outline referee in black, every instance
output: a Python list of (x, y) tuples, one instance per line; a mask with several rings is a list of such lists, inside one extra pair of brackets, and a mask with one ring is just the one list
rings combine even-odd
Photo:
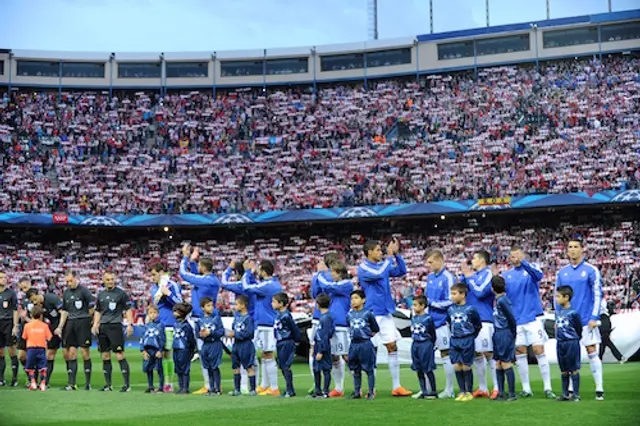
[(124, 353), (125, 340), (123, 330), (123, 314), (126, 313), (127, 321), (127, 335), (131, 336), (133, 332), (133, 316), (130, 298), (125, 291), (116, 286), (115, 276), (113, 272), (108, 271), (103, 274), (104, 290), (99, 292), (93, 321), (92, 333), (98, 336), (98, 349), (101, 353), (103, 364), (103, 370), (106, 383), (101, 391), (112, 391), (112, 373), (111, 352), (115, 352), (125, 383), (119, 392), (130, 392), (130, 369)]
[(5, 347), (8, 347), (11, 361), (12, 378), (12, 382), (17, 382), (18, 363), (18, 359), (16, 351), (16, 338), (19, 328), (18, 301), (16, 292), (7, 287), (7, 275), (2, 271), (0, 271), (0, 386), (6, 386), (5, 377), (6, 362), (5, 359)]
[(62, 338), (63, 353), (67, 364), (68, 384), (61, 390), (72, 391), (77, 390), (76, 381), (78, 363), (77, 362), (77, 348), (80, 347), (84, 362), (85, 382), (85, 390), (91, 390), (91, 377), (92, 365), (90, 356), (91, 336), (91, 318), (94, 306), (94, 297), (86, 287), (79, 285), (76, 273), (72, 270), (68, 270), (65, 275), (67, 287), (63, 294), (63, 304), (59, 326), (55, 330), (54, 334)]

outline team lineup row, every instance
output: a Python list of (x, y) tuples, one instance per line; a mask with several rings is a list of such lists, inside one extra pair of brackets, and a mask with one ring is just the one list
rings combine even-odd
[[(170, 391), (174, 372), (178, 375), (181, 393), (188, 391), (191, 354), (197, 348), (202, 359), (205, 388), (197, 392), (219, 393), (219, 364), (224, 348), (220, 339), (226, 334), (235, 338), (232, 359), (237, 384), (233, 393), (239, 393), (242, 369), (247, 371), (254, 392), (264, 395), (279, 395), (276, 370), (279, 365), (287, 382), (286, 396), (294, 395), (290, 364), (296, 339), (295, 324), (286, 310), (287, 301), (270, 262), (233, 262), (220, 279), (212, 271), (212, 260), (200, 258), (198, 250), (185, 245), (179, 275), (192, 285), (192, 306), (183, 303), (179, 285), (171, 281), (161, 265), (153, 265), (150, 274), (154, 284), (150, 295), (155, 303), (148, 316), (147, 329), (141, 345), (148, 377), (153, 381), (153, 368), (168, 375), (168, 382), (160, 391)], [(548, 361), (544, 352), (545, 332), (537, 318), (542, 312), (538, 290), (542, 272), (536, 265), (528, 263), (521, 249), (513, 247), (510, 258), (513, 268), (503, 273), (505, 291), (500, 292), (500, 280), (493, 276), (487, 252), (475, 252), (470, 266), (462, 266), (463, 276), (457, 279), (445, 269), (443, 254), (436, 250), (425, 255), (431, 272), (427, 278), (425, 299), (417, 298), (412, 321), (414, 366), (422, 388), (414, 397), (453, 397), (453, 380), (457, 376), (462, 400), (470, 400), (473, 380), (470, 365), (474, 365), (479, 384), (474, 397), (489, 396), (486, 360), (493, 380), (492, 400), (505, 395), (503, 383), (505, 375), (512, 384), (512, 361), (516, 361), (523, 389), (520, 395), (531, 396), (525, 347), (533, 346), (543, 379), (546, 397), (553, 398)], [(317, 302), (311, 336), (310, 366), (316, 382), (315, 397), (342, 396), (344, 391), (344, 372), (346, 361), (354, 375), (354, 386), (359, 389), (362, 370), (368, 374), (375, 366), (375, 345), (384, 344), (387, 348), (394, 396), (408, 396), (412, 393), (401, 386), (396, 342), (401, 339), (391, 316), (396, 309), (389, 285), (389, 277), (402, 277), (407, 271), (396, 240), (388, 245), (386, 259), (378, 242), (369, 240), (363, 247), (365, 258), (357, 268), (357, 282), (362, 292), (353, 293), (354, 286), (338, 254), (328, 252), (313, 278), (311, 292)], [(129, 390), (129, 368), (124, 354), (123, 313), (129, 311), (128, 296), (116, 286), (113, 274), (105, 273), (105, 290), (100, 292), (95, 303), (89, 291), (78, 284), (72, 271), (65, 277), (68, 285), (61, 301), (53, 294), (41, 295), (24, 280), (18, 284), (28, 297), (25, 301), (42, 307), (51, 335), (47, 353), (37, 345), (19, 353), (32, 377), (31, 386), (37, 388), (34, 371), (39, 369), (44, 379), (40, 387), (45, 389), (61, 339), (69, 376), (68, 390), (76, 390), (77, 348), (81, 347), (87, 384), (90, 389), (91, 363), (89, 352), (92, 332), (97, 335), (106, 379), (105, 390), (111, 390), (111, 351), (115, 352), (125, 378), (124, 392)], [(603, 400), (602, 365), (596, 350), (600, 340), (597, 324), (602, 296), (599, 270), (585, 261), (581, 240), (569, 241), (567, 253), (570, 264), (558, 272), (556, 298), (572, 296), (572, 310), (557, 309), (558, 329), (574, 323), (561, 314), (575, 312), (567, 318), (580, 318), (581, 328), (569, 336), (574, 345), (580, 340), (587, 350), (596, 386), (596, 399)], [(11, 334), (19, 336), (19, 349), (29, 348), (28, 336), (13, 325), (29, 323), (25, 311), (18, 322), (16, 294), (13, 303), (3, 303), (0, 319), (2, 326), (2, 348), (9, 346)], [(219, 288), (236, 293), (236, 316), (232, 330), (225, 332), (214, 309)], [(436, 395), (432, 372), (434, 347), (441, 351), (446, 379), (445, 391)], [(569, 373), (579, 370), (579, 362), (563, 369), (563, 382), (569, 382)], [(0, 295), (7, 295), (6, 278), (0, 273)], [(12, 355), (13, 385), (17, 380), (18, 360)], [(329, 393), (330, 372), (334, 373), (335, 389)], [(263, 350), (261, 366), (255, 354), (256, 348)], [(145, 339), (156, 338), (154, 346), (145, 347)], [(492, 288), (497, 286), (498, 304)], [(326, 381), (323, 389), (319, 382), (323, 376)], [(90, 314), (95, 304), (92, 327)], [(513, 335), (511, 351), (508, 335)], [(574, 357), (576, 352), (573, 346), (569, 353)], [(4, 378), (4, 359), (2, 355), (2, 374)], [(419, 309), (428, 309), (427, 316)]]

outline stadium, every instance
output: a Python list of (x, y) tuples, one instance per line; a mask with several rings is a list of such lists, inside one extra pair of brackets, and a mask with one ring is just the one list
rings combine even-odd
[[(110, 272), (129, 299), (130, 312), (120, 324), (131, 377), (129, 387), (113, 365), (113, 392), (100, 392), (106, 373), (96, 334), (90, 340), (92, 390), (83, 390), (87, 361), (79, 365), (78, 390), (63, 392), (72, 368), (59, 349), (46, 393), (29, 391), (26, 373), (18, 366), (16, 386), (10, 385), (12, 350), (7, 340), (5, 382), (0, 386), (1, 424), (145, 424), (163, 422), (254, 424), (269, 419), (279, 424), (364, 422), (371, 424), (437, 421), (447, 424), (507, 424), (517, 420), (533, 424), (591, 424), (605, 421), (623, 425), (637, 424), (640, 366), (640, 31), (640, 9), (489, 26), (487, 8), (487, 27), (384, 40), (373, 39), (358, 43), (244, 51), (174, 52), (83, 52), (0, 49), (0, 271), (16, 295), (21, 324), (33, 308), (25, 293), (30, 288), (62, 298), (72, 276), (94, 299), (104, 290), (103, 275)], [(213, 262), (210, 271), (223, 283), (215, 304), (226, 330), (235, 329), (236, 294), (225, 287), (225, 271), (234, 260), (270, 260), (302, 337), (295, 349), (294, 376), (297, 398), (226, 396), (235, 386), (229, 354), (222, 359), (220, 396), (148, 394), (142, 350), (150, 305), (157, 305), (151, 271), (159, 264), (177, 286), (180, 301), (195, 303), (195, 289), (182, 269), (186, 244)], [(412, 367), (413, 300), (428, 292), (429, 252), (442, 251), (445, 269), (462, 278), (477, 253), (486, 251), (493, 274), (507, 276), (514, 247), (540, 267), (539, 296), (549, 373), (536, 365), (541, 358), (530, 345), (525, 351), (533, 396), (508, 404), (477, 398), (466, 405), (450, 400), (427, 401), (396, 397), (391, 358), (400, 364), (398, 382), (415, 393), (421, 388)], [(313, 358), (314, 283), (326, 253), (337, 252), (358, 285), (364, 245), (372, 239), (406, 262), (406, 273), (389, 281), (396, 349), (378, 345), (375, 401), (350, 401), (353, 379), (346, 373), (343, 397), (307, 398), (306, 390), (315, 383), (306, 360)], [(580, 404), (557, 404), (542, 393), (546, 373), (557, 395), (563, 388), (556, 350), (556, 292), (563, 268), (570, 267), (569, 242), (579, 241), (585, 258), (597, 271), (603, 308), (596, 323), (607, 345), (597, 348), (606, 396), (594, 388), (594, 356), (584, 344), (577, 355), (582, 364)], [(201, 349), (191, 364), (191, 392), (204, 386)], [(445, 388), (444, 354), (435, 349), (437, 391)], [(517, 392), (521, 392), (521, 368), (514, 365)], [(224, 334), (224, 349), (230, 353), (235, 340)], [(7, 304), (0, 313), (0, 324), (11, 319)], [(283, 394), (285, 381), (279, 369), (277, 382)], [(191, 275), (202, 274), (196, 261)]]

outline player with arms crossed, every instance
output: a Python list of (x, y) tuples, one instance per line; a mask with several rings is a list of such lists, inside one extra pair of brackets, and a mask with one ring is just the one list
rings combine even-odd
[(597, 345), (601, 343), (601, 338), (598, 323), (600, 316), (602, 293), (601, 275), (599, 269), (585, 260), (583, 242), (578, 239), (572, 239), (568, 241), (567, 253), (570, 263), (558, 272), (555, 289), (565, 286), (571, 287), (573, 292), (571, 303), (572, 308), (579, 314), (583, 326), (581, 344), (586, 347), (596, 388), (596, 400), (604, 400), (602, 369), (602, 363), (597, 350)]
[(105, 383), (102, 391), (112, 391), (112, 373), (111, 352), (115, 352), (125, 383), (119, 392), (127, 392), (131, 391), (130, 382), (130, 369), (124, 353), (125, 341), (123, 331), (123, 313), (126, 313), (127, 321), (127, 335), (131, 336), (133, 332), (133, 315), (130, 298), (125, 291), (116, 286), (114, 272), (107, 271), (103, 275), (105, 290), (98, 292), (96, 307), (93, 322), (92, 333), (98, 337), (98, 349), (101, 353)]
[(0, 270), (0, 386), (5, 386), (5, 371), (6, 367), (5, 356), (5, 347), (8, 347), (13, 376), (11, 381), (17, 381), (18, 361), (16, 350), (16, 340), (19, 330), (19, 317), (17, 296), (15, 292), (7, 287), (7, 278), (5, 273)]
[(82, 356), (85, 375), (85, 390), (91, 390), (91, 380), (92, 364), (90, 356), (91, 338), (91, 320), (94, 308), (94, 297), (86, 287), (79, 285), (75, 271), (67, 270), (65, 277), (67, 288), (63, 294), (63, 307), (59, 324), (53, 333), (62, 338), (63, 354), (67, 362), (68, 384), (61, 390), (72, 391), (77, 390), (76, 382), (77, 370), (77, 348), (80, 347)]
[(177, 304), (182, 302), (182, 298), (180, 286), (169, 278), (169, 276), (164, 267), (161, 263), (155, 263), (150, 270), (150, 275), (154, 284), (151, 289), (150, 294), (152, 303), (158, 307), (159, 314), (158, 319), (164, 325), (166, 337), (165, 342), (165, 348), (163, 352), (163, 369), (166, 375), (168, 383), (164, 387), (163, 392), (173, 392), (173, 385), (174, 363), (172, 354), (175, 320), (173, 312), (173, 307)]
[(512, 304), (517, 325), (516, 342), (516, 362), (523, 389), (519, 396), (524, 397), (529, 397), (533, 396), (530, 384), (527, 347), (531, 346), (537, 360), (539, 369), (543, 380), (545, 396), (549, 399), (555, 399), (556, 395), (552, 391), (549, 361), (545, 353), (544, 345), (548, 338), (541, 321), (537, 318), (543, 314), (542, 305), (540, 299), (539, 286), (544, 274), (537, 264), (529, 263), (525, 258), (525, 253), (521, 247), (515, 246), (510, 249), (509, 261), (513, 267), (502, 274), (506, 284), (506, 294)]
[(49, 386), (51, 376), (54, 369), (56, 354), (61, 345), (61, 338), (54, 334), (59, 325), (62, 307), (62, 302), (57, 295), (50, 293), (39, 294), (37, 288), (32, 288), (27, 291), (26, 296), (29, 301), (35, 306), (40, 306), (43, 310), (45, 319), (53, 336), (47, 343), (47, 351), (46, 355), (47, 361), (47, 366), (46, 385)]
[(371, 240), (366, 241), (363, 247), (365, 258), (358, 267), (358, 281), (366, 296), (365, 308), (373, 311), (380, 329), (379, 335), (381, 343), (385, 345), (388, 351), (388, 364), (393, 386), (392, 395), (399, 397), (410, 396), (411, 392), (400, 385), (400, 370), (396, 342), (401, 339), (392, 316), (396, 309), (389, 281), (390, 277), (403, 277), (407, 272), (405, 262), (399, 254), (399, 242), (395, 239), (387, 246), (387, 258), (383, 260), (383, 254), (379, 242)]
[[(426, 257), (428, 266), (431, 271), (426, 280), (426, 295), (428, 302), (429, 313), (434, 322), (436, 329), (436, 347), (440, 351), (443, 363), (443, 367), (445, 372), (446, 384), (444, 391), (437, 396), (442, 399), (454, 398), (454, 379), (455, 373), (449, 356), (450, 334), (450, 330), (447, 321), (447, 313), (448, 309), (453, 303), (450, 299), (450, 290), (455, 282), (455, 276), (444, 267), (444, 258), (442, 252), (438, 250), (434, 250), (427, 253)], [(415, 398), (420, 398), (421, 392), (412, 396)]]
[(489, 362), (494, 388), (490, 399), (497, 398), (499, 391), (497, 387), (496, 368), (496, 363), (493, 357), (493, 336), (494, 332), (493, 319), (493, 313), (494, 297), (491, 286), (492, 272), (489, 267), (490, 259), (489, 253), (480, 249), (473, 254), (471, 270), (465, 261), (461, 266), (463, 274), (461, 281), (469, 287), (466, 301), (478, 311), (482, 324), (482, 328), (475, 340), (475, 355), (474, 364), (478, 378), (479, 387), (473, 394), (474, 398), (489, 397), (487, 380), (485, 359)]
[[(195, 248), (191, 253), (191, 247), (186, 243), (182, 248), (182, 259), (180, 265), (179, 274), (181, 278), (192, 286), (191, 298), (193, 309), (191, 316), (191, 322), (192, 328), (196, 329), (195, 320), (204, 318), (204, 312), (199, 301), (206, 297), (212, 300), (215, 309), (220, 286), (220, 282), (213, 270), (213, 260), (209, 258), (200, 258), (199, 248)], [(202, 371), (204, 382), (204, 386), (200, 389), (193, 392), (195, 394), (204, 394), (214, 387), (209, 384), (210, 373), (204, 368), (204, 363), (202, 363)], [(199, 352), (202, 350), (204, 339), (197, 335), (197, 348)]]

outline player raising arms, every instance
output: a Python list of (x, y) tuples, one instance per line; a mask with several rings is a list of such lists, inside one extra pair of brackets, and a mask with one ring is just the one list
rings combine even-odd
[(62, 339), (63, 353), (67, 363), (68, 385), (61, 390), (72, 391), (77, 390), (76, 382), (77, 370), (77, 348), (80, 347), (82, 356), (85, 375), (85, 390), (91, 390), (91, 380), (92, 364), (90, 356), (91, 338), (91, 319), (94, 308), (94, 297), (86, 287), (79, 285), (75, 271), (69, 269), (64, 276), (68, 287), (63, 294), (63, 307), (59, 324), (54, 333)]
[[(340, 256), (335, 252), (328, 252), (323, 257), (323, 261), (319, 262), (317, 268), (317, 272), (313, 275), (310, 290), (310, 295), (313, 300), (322, 292), (320, 286), (319, 277), (322, 277), (328, 281), (333, 280), (329, 269), (332, 263), (340, 260)], [(313, 351), (313, 343), (315, 338), (315, 334), (321, 315), (319, 310), (314, 302), (314, 306), (312, 322), (312, 327), (307, 330), (307, 335), (310, 345), (308, 362), (312, 378), (314, 377), (313, 362), (314, 364)], [(309, 395), (313, 393), (315, 389), (313, 386), (309, 391)]]
[(389, 281), (389, 277), (403, 277), (407, 272), (405, 262), (399, 254), (399, 242), (395, 239), (387, 246), (387, 258), (383, 260), (383, 255), (380, 243), (374, 240), (369, 240), (364, 243), (363, 250), (365, 258), (358, 267), (358, 281), (366, 296), (365, 308), (373, 311), (380, 329), (380, 342), (385, 345), (388, 351), (388, 364), (393, 386), (392, 395), (397, 397), (410, 396), (411, 392), (400, 385), (400, 370), (396, 342), (401, 339), (392, 316), (396, 309)]
[(565, 286), (571, 287), (573, 292), (571, 303), (572, 308), (579, 314), (583, 325), (581, 344), (586, 347), (596, 388), (596, 400), (604, 400), (602, 369), (602, 364), (597, 351), (597, 345), (601, 343), (601, 338), (598, 323), (600, 316), (602, 293), (601, 274), (597, 267), (585, 261), (583, 243), (578, 239), (572, 239), (568, 241), (567, 252), (570, 264), (564, 267), (558, 272), (555, 289)]
[(253, 261), (249, 262), (243, 278), (243, 290), (249, 295), (255, 295), (254, 323), (257, 329), (257, 340), (262, 351), (262, 385), (258, 390), (258, 394), (262, 396), (270, 395), (279, 396), (278, 377), (277, 366), (274, 357), (276, 346), (274, 330), (274, 325), (277, 313), (272, 306), (272, 297), (282, 291), (282, 286), (274, 275), (274, 264), (267, 260), (261, 260), (257, 269)]
[[(455, 276), (444, 267), (444, 258), (442, 252), (438, 250), (434, 250), (427, 253), (426, 257), (428, 265), (431, 271), (426, 280), (426, 295), (428, 302), (429, 312), (436, 328), (436, 346), (441, 354), (446, 381), (445, 390), (438, 395), (439, 398), (454, 398), (454, 380), (455, 372), (449, 356), (450, 336), (450, 330), (447, 321), (448, 316), (447, 313), (448, 309), (453, 303), (450, 299), (450, 289), (455, 283)], [(419, 399), (421, 393), (412, 396)]]
[(164, 387), (163, 392), (173, 392), (173, 383), (174, 365), (172, 354), (175, 320), (173, 312), (173, 307), (178, 303), (182, 303), (182, 298), (180, 286), (169, 278), (169, 276), (164, 267), (161, 263), (157, 263), (151, 266), (150, 273), (151, 278), (154, 284), (151, 289), (150, 294), (152, 303), (158, 307), (159, 314), (158, 319), (164, 325), (166, 337), (165, 344), (163, 367), (168, 382)]
[(544, 350), (544, 345), (548, 338), (541, 322), (537, 317), (543, 314), (542, 304), (540, 300), (539, 285), (544, 275), (541, 269), (535, 264), (529, 263), (525, 258), (525, 253), (521, 247), (515, 246), (511, 248), (509, 260), (513, 267), (502, 274), (506, 284), (506, 294), (512, 304), (517, 325), (516, 344), (516, 362), (523, 388), (520, 397), (531, 397), (533, 394), (530, 386), (527, 347), (531, 346), (536, 357), (544, 385), (545, 396), (549, 399), (557, 398), (552, 391), (549, 362)]
[(489, 267), (490, 259), (489, 253), (480, 249), (473, 254), (471, 270), (465, 261), (461, 266), (463, 274), (460, 281), (468, 285), (467, 303), (478, 310), (482, 324), (482, 328), (475, 340), (475, 355), (474, 364), (478, 378), (479, 388), (473, 394), (474, 398), (483, 397), (489, 397), (486, 373), (486, 365), (485, 358), (489, 363), (494, 387), (491, 398), (495, 399), (498, 395), (496, 372), (496, 363), (493, 357), (493, 335), (494, 331), (493, 320), (493, 313), (494, 297), (491, 286), (492, 272)]
[[(180, 265), (179, 274), (181, 278), (192, 286), (191, 299), (193, 307), (191, 325), (195, 329), (195, 320), (204, 318), (204, 313), (200, 301), (206, 297), (212, 300), (215, 310), (220, 284), (218, 278), (213, 271), (213, 262), (211, 258), (199, 258), (199, 249), (195, 248), (191, 253), (191, 247), (186, 243), (182, 248), (182, 259)], [(205, 370), (203, 362), (202, 372), (204, 381), (204, 386), (200, 389), (192, 393), (203, 394), (208, 392), (208, 390), (214, 388), (209, 383), (210, 374)], [(203, 344), (203, 339), (197, 335), (197, 350), (201, 351)]]
[(98, 337), (98, 349), (101, 353), (103, 364), (103, 370), (106, 384), (101, 391), (112, 391), (112, 373), (111, 352), (115, 352), (125, 383), (119, 392), (127, 392), (131, 391), (130, 382), (130, 368), (124, 353), (123, 313), (126, 313), (127, 321), (127, 335), (131, 336), (133, 332), (133, 315), (130, 298), (125, 291), (116, 286), (115, 273), (108, 271), (103, 274), (105, 290), (98, 292), (96, 307), (93, 322), (92, 333)]
[(15, 292), (7, 287), (7, 278), (5, 273), (0, 270), (0, 386), (5, 386), (5, 370), (6, 366), (5, 357), (5, 347), (8, 347), (13, 375), (13, 379), (16, 380), (16, 376), (18, 369), (18, 361), (16, 351), (16, 339), (19, 329), (19, 320), (17, 296)]
[(35, 306), (39, 306), (43, 309), (44, 317), (48, 325), (53, 336), (47, 343), (47, 366), (46, 385), (49, 386), (51, 376), (54, 369), (56, 355), (61, 343), (61, 339), (53, 333), (59, 325), (62, 307), (62, 302), (57, 295), (50, 293), (39, 294), (37, 288), (32, 288), (27, 291), (26, 296), (29, 301)]

